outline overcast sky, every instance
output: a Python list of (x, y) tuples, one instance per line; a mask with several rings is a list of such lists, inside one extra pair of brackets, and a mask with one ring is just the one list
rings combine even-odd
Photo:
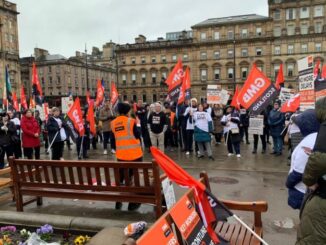
[(118, 43), (133, 43), (135, 37), (139, 34), (145, 35), (148, 39), (152, 40), (158, 37), (165, 37), (166, 32), (180, 31), (185, 29), (189, 30), (191, 26), (209, 18), (223, 17), (228, 16), (254, 13), (268, 16), (268, 9), (267, 0), (153, 0), (32, 0), (10, 0), (17, 3), (20, 14), (18, 17), (19, 27), (19, 33), (20, 57), (31, 56), (35, 47), (47, 49), (52, 54), (61, 54), (67, 57), (74, 55), (76, 50), (83, 50), (86, 42), (89, 50), (94, 46), (101, 47), (105, 43), (111, 41)]

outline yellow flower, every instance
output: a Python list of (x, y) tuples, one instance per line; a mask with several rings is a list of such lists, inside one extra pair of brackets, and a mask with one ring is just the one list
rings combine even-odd
[(0, 245), (4, 245), (3, 239), (0, 239)]

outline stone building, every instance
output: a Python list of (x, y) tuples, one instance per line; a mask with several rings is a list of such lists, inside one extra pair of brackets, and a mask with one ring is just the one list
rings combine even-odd
[(25, 88), (27, 96), (31, 96), (32, 70), (32, 65), (34, 61), (38, 69), (38, 74), (42, 89), (47, 101), (52, 105), (59, 105), (61, 97), (66, 96), (70, 94), (84, 98), (88, 87), (92, 96), (95, 97), (97, 83), (98, 79), (104, 79), (107, 92), (110, 86), (110, 81), (116, 81), (114, 68), (98, 65), (91, 61), (90, 56), (87, 56), (88, 61), (86, 70), (86, 55), (83, 53), (77, 52), (75, 57), (66, 58), (61, 55), (51, 55), (47, 50), (36, 48), (34, 51), (34, 57), (26, 57), (21, 59), (22, 75), (22, 82)]
[[(18, 31), (18, 27), (17, 16), (18, 14), (16, 4), (4, 0), (0, 0), (0, 98), (4, 97), (3, 96), (3, 92), (5, 77), (5, 67), (7, 66), (9, 70), (10, 80), (11, 80), (12, 90), (17, 92), (20, 88), (20, 75), (19, 54)], [(2, 98), (0, 102), (2, 104)]]
[(143, 35), (139, 35), (133, 44), (117, 45), (115, 50), (117, 62), (119, 92), (125, 100), (133, 100), (142, 99), (146, 102), (166, 99), (167, 89), (164, 81), (178, 59), (182, 59), (184, 65), (189, 66), (191, 70), (192, 90), (193, 96), (203, 100), (206, 96), (206, 89), (208, 84), (218, 84), (232, 93), (236, 84), (243, 85), (254, 62), (273, 82), (282, 62), (287, 87), (297, 88), (297, 60), (311, 54), (323, 63), (326, 55), (326, 0), (268, 0), (269, 16), (262, 16), (254, 14), (208, 19), (192, 26), (190, 30), (181, 32), (167, 33), (166, 38), (159, 38), (154, 41), (147, 41)]

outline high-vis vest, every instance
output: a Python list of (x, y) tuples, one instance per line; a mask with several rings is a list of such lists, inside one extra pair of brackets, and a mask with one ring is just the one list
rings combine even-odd
[(132, 161), (142, 157), (143, 155), (140, 140), (135, 138), (133, 133), (133, 129), (135, 124), (135, 119), (130, 118), (125, 116), (120, 116), (111, 122), (111, 129), (114, 134), (116, 142), (116, 155), (117, 159), (127, 161)]

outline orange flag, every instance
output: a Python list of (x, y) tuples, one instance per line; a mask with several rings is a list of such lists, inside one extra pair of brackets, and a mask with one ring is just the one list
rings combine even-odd
[(88, 89), (86, 92), (86, 100), (88, 105), (90, 105), (90, 100), (91, 102), (90, 97), (90, 92)]
[(30, 98), (29, 107), (31, 109), (35, 109), (36, 105), (34, 100), (31, 96)]
[(16, 94), (14, 91), (12, 94), (13, 105), (13, 109), (14, 107), (15, 111), (19, 111), (19, 106)]
[(28, 107), (26, 97), (23, 85), (21, 88), (21, 105), (25, 111), (26, 109), (27, 111)]
[(67, 114), (68, 117), (71, 122), (72, 122), (75, 129), (78, 132), (79, 136), (84, 136), (85, 132), (84, 124), (83, 122), (82, 113), (81, 109), (80, 102), (79, 98), (77, 97), (74, 102), (74, 103), (69, 110)]
[(184, 76), (182, 61), (180, 60), (179, 60), (166, 80), (166, 84), (168, 85), (168, 91), (169, 97), (171, 100), (172, 101), (178, 101), (179, 97), (180, 89)]
[(300, 94), (296, 94), (295, 96), (284, 103), (281, 108), (281, 112), (285, 113), (290, 112), (296, 112), (300, 105)]
[(94, 103), (90, 103), (88, 108), (87, 117), (87, 121), (89, 122), (90, 126), (90, 131), (93, 136), (97, 135), (96, 134), (95, 118), (94, 113)]
[(103, 88), (101, 80), (98, 80), (97, 87), (97, 91), (96, 102), (95, 102), (97, 107), (99, 107), (102, 103), (104, 99), (104, 88)]
[(183, 103), (186, 99), (187, 100), (191, 99), (191, 87), (190, 70), (188, 66), (185, 71), (184, 76), (180, 90), (178, 101), (178, 105)]
[(112, 80), (111, 84), (110, 97), (111, 105), (114, 107), (118, 101), (118, 99), (119, 95), (116, 87), (114, 82)]
[(237, 84), (236, 89), (234, 95), (232, 99), (232, 101), (230, 105), (235, 108), (238, 109), (240, 109), (240, 104), (238, 99), (239, 91), (238, 85)]
[(49, 107), (48, 103), (43, 103), (44, 109), (45, 119), (46, 123), (48, 121), (49, 113)]
[(326, 64), (324, 64), (322, 70), (322, 78), (326, 78)]
[(317, 60), (317, 62), (314, 68), (314, 76), (317, 77), (319, 73), (320, 61), (321, 60)]
[(283, 69), (283, 64), (280, 65), (280, 66), (276, 80), (275, 88), (276, 87), (279, 91), (281, 88), (281, 84), (284, 84), (284, 80)]

